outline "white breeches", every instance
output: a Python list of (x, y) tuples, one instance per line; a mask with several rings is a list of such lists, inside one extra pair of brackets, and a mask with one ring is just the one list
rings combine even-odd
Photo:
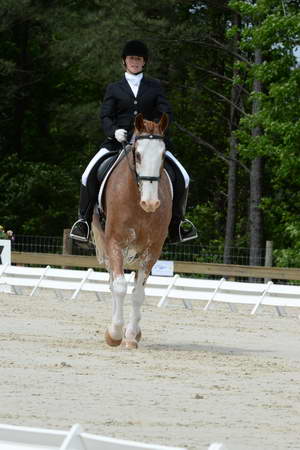
[(99, 160), (99, 159), (107, 153), (110, 151), (105, 148), (101, 148), (95, 155), (91, 160), (83, 173), (81, 181), (84, 186), (86, 186), (88, 177), (91, 171), (94, 166)]

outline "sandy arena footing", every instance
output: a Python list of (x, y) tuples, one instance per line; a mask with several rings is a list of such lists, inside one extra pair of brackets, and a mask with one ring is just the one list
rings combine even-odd
[[(56, 299), (54, 292), (46, 291), (34, 296), (0, 293), (0, 422), (10, 424), (65, 429), (79, 422), (86, 432), (151, 443), (185, 447), (191, 450), (205, 450), (211, 442), (223, 442), (229, 450), (273, 450), (300, 449), (300, 356), (300, 308), (288, 311), (288, 317), (278, 317), (274, 307), (261, 308), (255, 316), (250, 316), (250, 307), (240, 306), (238, 313), (233, 313), (224, 304), (206, 313), (200, 309), (188, 310), (181, 307), (156, 308), (156, 299), (148, 299), (143, 311), (141, 326), (143, 337), (138, 350), (129, 351), (122, 347), (111, 348), (104, 343), (104, 332), (111, 319), (111, 309), (109, 295), (104, 302), (99, 302), (94, 295), (82, 294), (76, 301)], [(127, 317), (130, 311), (128, 298), (125, 311)]]

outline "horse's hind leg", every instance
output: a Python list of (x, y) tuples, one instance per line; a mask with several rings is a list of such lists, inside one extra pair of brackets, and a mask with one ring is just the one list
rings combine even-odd
[(126, 327), (125, 338), (125, 343), (127, 348), (138, 348), (138, 343), (141, 337), (141, 331), (139, 325), (141, 318), (141, 307), (144, 301), (145, 295), (144, 283), (145, 281), (145, 271), (140, 269), (139, 268), (137, 275), (135, 283), (135, 287), (131, 297), (132, 301), (132, 310), (129, 322)]
[(106, 330), (105, 337), (107, 344), (111, 346), (117, 346), (121, 344), (123, 336), (123, 327), (124, 323), (123, 314), (123, 308), (124, 300), (127, 290), (127, 283), (124, 275), (120, 275), (115, 278), (111, 272), (110, 277), (110, 286), (112, 294), (112, 322), (110, 327)]

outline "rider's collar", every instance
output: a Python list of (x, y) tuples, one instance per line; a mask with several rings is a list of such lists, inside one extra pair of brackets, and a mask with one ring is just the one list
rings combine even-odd
[(127, 81), (135, 84), (139, 84), (143, 77), (143, 72), (141, 72), (137, 74), (133, 74), (126, 72), (125, 73), (125, 77)]

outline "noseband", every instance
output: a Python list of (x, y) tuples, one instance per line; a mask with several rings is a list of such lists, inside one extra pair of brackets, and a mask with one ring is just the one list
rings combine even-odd
[[(133, 149), (133, 153), (134, 169), (137, 182), (138, 183), (141, 181), (145, 181), (143, 180), (149, 181), (152, 183), (154, 181), (159, 181), (160, 177), (160, 174), (158, 177), (148, 176), (139, 176), (136, 170), (136, 155), (135, 151), (136, 149), (134, 144)], [(159, 140), (163, 141), (164, 137), (160, 135), (152, 134), (142, 134), (144, 135), (136, 136), (135, 139), (135, 143), (137, 142), (136, 141), (145, 139), (152, 140)]]

